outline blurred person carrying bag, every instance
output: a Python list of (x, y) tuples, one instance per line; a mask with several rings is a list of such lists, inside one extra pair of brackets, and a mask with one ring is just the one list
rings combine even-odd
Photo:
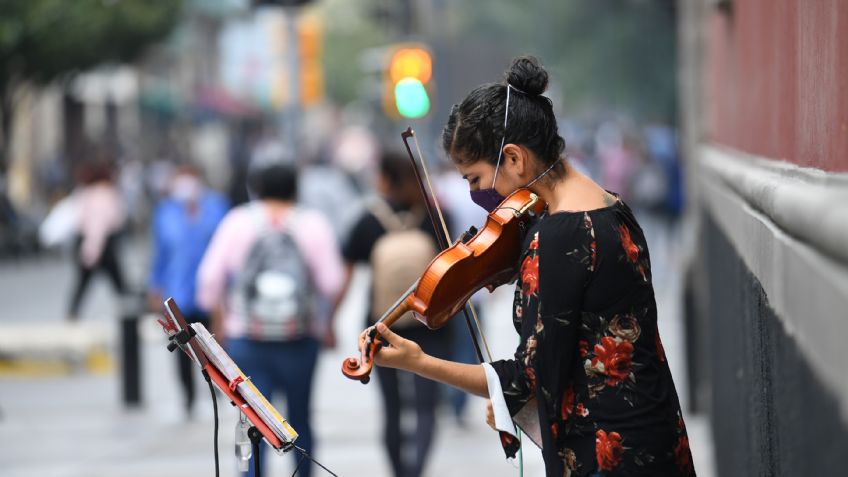
[[(431, 236), (419, 228), (424, 216), (420, 211), (405, 211), (395, 212), (384, 200), (378, 199), (369, 204), (369, 210), (386, 231), (375, 243), (370, 256), (370, 263), (372, 271), (372, 313), (380, 313), (391, 308), (394, 303), (405, 293), (411, 284), (417, 280), (438, 252)], [(420, 323), (412, 317), (412, 312), (407, 312), (392, 327), (399, 329), (410, 328)], [(375, 323), (381, 317), (371, 315), (370, 322)]]
[(235, 279), (231, 294), (232, 307), (246, 319), (247, 337), (259, 341), (291, 341), (308, 335), (314, 314), (315, 286), (305, 259), (290, 231), (296, 224), (298, 211), (295, 207), (290, 210), (281, 224), (274, 224), (273, 220), (261, 206), (255, 206), (252, 211), (260, 225), (257, 239), (249, 250), (246, 261)]

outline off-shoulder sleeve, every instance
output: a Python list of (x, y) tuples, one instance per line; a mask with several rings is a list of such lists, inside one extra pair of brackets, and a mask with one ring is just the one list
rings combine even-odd
[(499, 378), (504, 400), (512, 416), (516, 416), (532, 398), (538, 398), (540, 410), (544, 406), (550, 419), (559, 408), (559, 400), (565, 390), (577, 351), (577, 336), (585, 287), (594, 268), (594, 236), (590, 220), (588, 225), (578, 213), (564, 217), (554, 216), (546, 219), (546, 223), (541, 224), (522, 261), (520, 272), (519, 288), (516, 292), (515, 313), (522, 314), (521, 339), (513, 359), (493, 362), (492, 367)]

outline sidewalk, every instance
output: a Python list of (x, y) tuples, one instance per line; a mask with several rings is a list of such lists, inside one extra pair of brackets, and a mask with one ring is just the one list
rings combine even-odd
[[(187, 422), (181, 412), (174, 358), (166, 351), (164, 336), (151, 315), (142, 322), (143, 408), (125, 412), (120, 401), (120, 378), (117, 365), (108, 373), (79, 372), (51, 377), (0, 377), (0, 464), (3, 476), (83, 477), (112, 476), (188, 477), (213, 475), (211, 399), (203, 381), (198, 378), (198, 404), (195, 418)], [(315, 458), (341, 476), (390, 476), (381, 440), (380, 396), (375, 382), (365, 386), (343, 378), (339, 369), (343, 358), (353, 355), (361, 320), (358, 313), (365, 296), (364, 276), (358, 273), (356, 291), (343, 306), (338, 322), (338, 349), (323, 353), (318, 366), (313, 413), (318, 446)], [(496, 434), (484, 424), (484, 400), (473, 397), (469, 402), (466, 428), (457, 428), (445, 407), (426, 473), (431, 476), (519, 476), (519, 470), (504, 459)], [(58, 324), (70, 278), (70, 265), (56, 258), (48, 258), (20, 265), (0, 264), (0, 292), (5, 305), (0, 320), (0, 328), (15, 322)], [(488, 341), (496, 358), (511, 356), (516, 342), (510, 326), (492, 326), (496, 322), (508, 322), (512, 292), (505, 287), (497, 291), (490, 304)], [(104, 281), (98, 281), (87, 305), (85, 319), (104, 329), (114, 356), (117, 342), (116, 306)], [(702, 417), (686, 415), (696, 467), (700, 476), (714, 476), (708, 422)], [(670, 363), (680, 363), (672, 370), (676, 373), (683, 369), (680, 328), (667, 295), (672, 292), (666, 287), (661, 299), (661, 331)], [(236, 476), (232, 442), (237, 414), (230, 404), (219, 400), (221, 475)], [(525, 449), (524, 476), (544, 475), (540, 453), (530, 445)], [(268, 454), (271, 467), (266, 477), (292, 475), (292, 458)], [(128, 255), (131, 277), (141, 279), (146, 261), (143, 246), (135, 246)], [(316, 468), (315, 476), (327, 475)], [(284, 414), (286, 406), (275, 403)], [(678, 387), (684, 381), (677, 376)]]

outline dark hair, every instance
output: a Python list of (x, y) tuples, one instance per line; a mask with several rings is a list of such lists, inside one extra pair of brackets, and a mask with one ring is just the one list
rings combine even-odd
[(506, 131), (505, 142), (522, 145), (534, 152), (544, 166), (549, 166), (559, 159), (565, 147), (565, 142), (559, 134), (552, 103), (547, 97), (542, 96), (548, 84), (548, 74), (535, 57), (524, 56), (514, 59), (510, 68), (504, 75), (504, 82), (484, 84), (471, 91), (461, 104), (454, 105), (442, 133), (443, 148), (453, 161), (459, 163), (471, 163), (484, 160), (492, 164), (496, 163), (504, 131), (504, 116), (508, 84), (512, 86)]
[(84, 185), (90, 185), (99, 182), (113, 180), (113, 170), (111, 164), (103, 160), (90, 160), (85, 162), (78, 168), (77, 173), (78, 181)]
[(259, 199), (295, 200), (297, 192), (298, 172), (294, 164), (284, 163), (275, 163), (262, 167), (258, 167), (250, 171), (248, 178), (248, 186), (255, 193)]
[(380, 159), (379, 166), (380, 173), (387, 181), (390, 187), (395, 190), (399, 190), (410, 182), (415, 180), (414, 172), (407, 156), (397, 151), (390, 150), (383, 153)]

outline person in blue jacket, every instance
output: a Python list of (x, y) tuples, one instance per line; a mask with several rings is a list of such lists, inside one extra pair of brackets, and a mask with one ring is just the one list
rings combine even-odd
[[(198, 268), (205, 251), (219, 223), (229, 209), (229, 203), (222, 195), (207, 187), (196, 167), (189, 165), (179, 167), (169, 185), (169, 193), (156, 207), (152, 221), (152, 256), (151, 269), (148, 285), (148, 298), (151, 308), (160, 310), (164, 299), (171, 297), (177, 302), (189, 323), (199, 322), (209, 327), (208, 315), (200, 309), (195, 300), (196, 278)], [(180, 353), (176, 353), (180, 379), (183, 390), (186, 414), (190, 417), (194, 401), (194, 383), (191, 362)]]

